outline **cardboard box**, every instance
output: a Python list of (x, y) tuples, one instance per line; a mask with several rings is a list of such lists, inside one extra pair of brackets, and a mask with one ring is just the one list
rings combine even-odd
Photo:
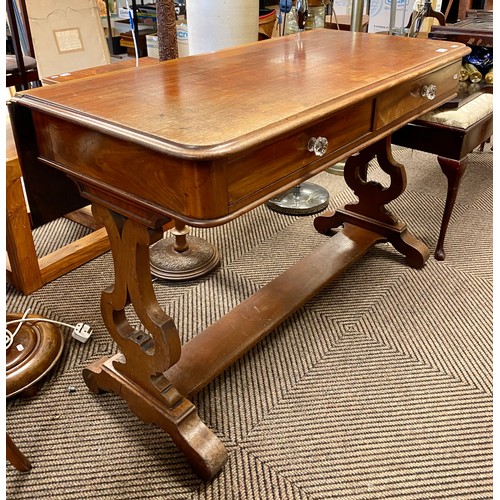
[(158, 38), (156, 33), (150, 35), (146, 35), (147, 56), (150, 57), (154, 58), (159, 59), (158, 46)]
[(185, 22), (181, 21), (177, 23), (177, 37), (179, 57), (189, 56), (188, 33), (188, 26)]
[[(126, 48), (127, 52), (130, 57), (135, 57), (135, 53), (136, 49), (134, 43), (133, 35), (131, 31), (120, 34), (120, 46)], [(138, 57), (143, 57), (147, 56), (147, 41), (146, 36), (154, 33), (153, 30), (142, 33), (140, 31), (138, 38), (136, 41), (137, 45)]]
[[(182, 21), (177, 21), (177, 35), (178, 51), (179, 57), (184, 57), (189, 55), (188, 36), (188, 27), (186, 23)], [(159, 58), (158, 49), (158, 37), (155, 33), (150, 35), (146, 35), (146, 41), (147, 53), (148, 57)]]

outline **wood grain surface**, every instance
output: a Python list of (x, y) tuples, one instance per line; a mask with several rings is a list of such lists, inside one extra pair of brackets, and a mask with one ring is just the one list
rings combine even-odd
[(42, 107), (61, 112), (70, 120), (86, 122), (88, 127), (95, 128), (104, 122), (116, 125), (121, 131), (111, 131), (133, 142), (146, 135), (151, 147), (157, 147), (172, 154), (190, 157), (209, 154), (218, 156), (253, 146), (264, 140), (291, 131), (300, 123), (316, 119), (400, 84), (402, 79), (409, 80), (444, 66), (457, 59), (457, 54), (467, 52), (462, 45), (449, 42), (390, 37), (373, 34), (344, 32), (320, 29), (285, 37), (281, 37), (206, 54), (162, 62), (157, 65), (128, 69), (112, 74), (97, 75), (93, 78), (70, 82), (29, 91), (30, 99), (37, 99)]

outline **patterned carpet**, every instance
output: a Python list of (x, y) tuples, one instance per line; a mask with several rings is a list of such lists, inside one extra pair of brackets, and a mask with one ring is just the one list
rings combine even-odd
[[(89, 322), (95, 331), (86, 345), (73, 340), (66, 328), (67, 341), (60, 363), (34, 398), (10, 400), (7, 405), (7, 430), (34, 466), (29, 473), (20, 473), (7, 463), (7, 498), (13, 499), (302, 499), (492, 499), (492, 152), (473, 153), (462, 183), (446, 240), (447, 260), (439, 263), (432, 256), (423, 270), (412, 270), (389, 244), (378, 245), (195, 397), (200, 416), (228, 448), (229, 460), (222, 472), (210, 483), (198, 480), (167, 434), (138, 420), (117, 395), (90, 393), (80, 373), (92, 361), (117, 350), (104, 328), (99, 313), (100, 291), (113, 279), (109, 252), (26, 297), (7, 286), (8, 312), (22, 312), (29, 306), (33, 312), (68, 323)], [(221, 252), (222, 266), (204, 278), (179, 284), (158, 280), (153, 284), (160, 303), (175, 320), (185, 342), (325, 240), (312, 227), (312, 217), (281, 215), (262, 206), (226, 226), (192, 232), (215, 243)], [(398, 148), (394, 157), (408, 167), (408, 190), (391, 207), (434, 252), (444, 203), (445, 181), (434, 156)], [(36, 231), (37, 245), (41, 254), (86, 231), (74, 223), (60, 219)], [(325, 172), (312, 179), (329, 189), (331, 209), (355, 198), (340, 176)], [(383, 180), (372, 164), (370, 178)]]

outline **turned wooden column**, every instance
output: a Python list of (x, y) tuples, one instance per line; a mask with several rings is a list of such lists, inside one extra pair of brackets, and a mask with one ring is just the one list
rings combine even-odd
[[(201, 238), (188, 237), (189, 229), (187, 225), (177, 219), (171, 233), (174, 241), (163, 239), (151, 247), (151, 272), (154, 276), (164, 279), (176, 281), (194, 279), (206, 274), (219, 265), (220, 257), (217, 248)], [(178, 58), (178, 51), (174, 0), (160, 0), (156, 2), (157, 18), (159, 60), (163, 61)]]

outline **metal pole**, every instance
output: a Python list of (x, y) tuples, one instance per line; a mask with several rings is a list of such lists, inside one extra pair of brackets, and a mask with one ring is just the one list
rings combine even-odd
[(107, 21), (108, 33), (108, 38), (107, 38), (109, 49), (111, 55), (114, 55), (113, 40), (113, 34), (111, 21), (110, 16), (110, 12), (109, 1), (105, 0), (106, 12)]
[(389, 34), (392, 35), (394, 30), (396, 16), (397, 4), (397, 0), (391, 0), (390, 17), (389, 30)]
[(352, 0), (351, 19), (351, 31), (362, 32), (362, 22), (364, 6), (364, 0)]

